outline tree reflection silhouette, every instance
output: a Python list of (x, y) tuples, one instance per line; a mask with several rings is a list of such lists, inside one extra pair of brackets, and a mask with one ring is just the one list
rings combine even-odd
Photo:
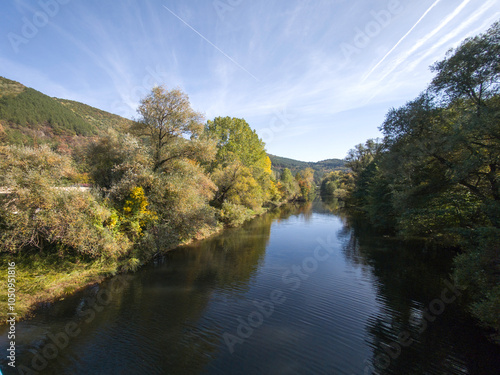
[[(354, 214), (346, 214), (343, 218), (344, 226), (338, 234), (343, 243), (343, 253), (348, 261), (360, 267), (364, 274), (371, 273), (374, 279), (373, 284), (377, 289), (378, 300), (382, 307), (380, 311), (372, 315), (366, 326), (367, 340), (373, 351), (368, 368), (378, 374), (497, 374), (497, 370), (500, 366), (500, 349), (487, 341), (465, 312), (459, 299), (447, 305), (441, 314), (431, 315), (428, 321), (423, 315), (431, 302), (440, 298), (442, 292), (446, 287), (445, 281), (451, 271), (451, 256), (443, 250), (428, 248), (424, 242), (404, 243), (395, 239), (377, 236), (366, 222)], [(398, 336), (408, 333), (411, 338), (406, 347), (398, 343)]]

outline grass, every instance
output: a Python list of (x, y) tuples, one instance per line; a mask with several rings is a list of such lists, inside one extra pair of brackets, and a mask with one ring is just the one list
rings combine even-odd
[[(8, 263), (15, 262), (16, 278), (16, 293), (15, 311), (18, 321), (32, 317), (36, 308), (40, 303), (53, 302), (64, 298), (89, 285), (102, 282), (106, 278), (123, 272), (136, 271), (142, 264), (146, 263), (148, 259), (139, 260), (134, 258), (127, 258), (120, 261), (114, 260), (105, 261), (95, 260), (87, 260), (66, 254), (62, 256), (55, 254), (32, 253), (28, 255), (1, 255), (4, 260), (0, 278), (0, 282), (5, 292), (0, 294), (0, 325), (5, 324), (8, 311), (7, 275)], [(223, 229), (222, 224), (215, 227), (207, 226), (191, 239), (174, 245), (164, 250), (165, 252), (180, 246), (215, 235)]]
[[(90, 284), (102, 281), (106, 277), (116, 273), (119, 264), (94, 261), (89, 263), (76, 259), (61, 258), (57, 255), (43, 256), (37, 254), (23, 257), (15, 256), (6, 257), (0, 280), (1, 285), (7, 286), (7, 263), (14, 261), (16, 265), (16, 302), (14, 311), (20, 320), (31, 316), (34, 309), (39, 303), (59, 300)], [(7, 293), (2, 293), (0, 297), (0, 320), (5, 321), (7, 317), (8, 308)]]

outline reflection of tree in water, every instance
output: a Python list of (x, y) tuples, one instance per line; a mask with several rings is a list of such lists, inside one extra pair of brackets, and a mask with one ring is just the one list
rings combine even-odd
[[(381, 310), (369, 319), (366, 329), (373, 352), (371, 360), (372, 366), (376, 364), (377, 374), (496, 374), (500, 364), (499, 348), (489, 343), (467, 317), (458, 300), (446, 305), (444, 312), (436, 316), (430, 314), (430, 322), (423, 316), (431, 301), (439, 299), (446, 286), (444, 282), (451, 270), (450, 263), (451, 256), (442, 250), (429, 248), (423, 243), (405, 243), (375, 235), (369, 226), (354, 215), (348, 215), (343, 218), (344, 226), (338, 234), (343, 243), (343, 254), (350, 263), (362, 267), (365, 275), (370, 273), (377, 291)], [(409, 333), (412, 340), (411, 345), (404, 347), (397, 343), (399, 334)]]
[(323, 209), (325, 209), (333, 213), (337, 214), (341, 214), (343, 210), (340, 210), (344, 207), (344, 203), (336, 198), (332, 196), (321, 196), (321, 204), (323, 207)]
[[(144, 320), (144, 329), (150, 329), (152, 319), (159, 322), (159, 331), (154, 334), (162, 354), (160, 358), (155, 358), (156, 363), (163, 363), (168, 372), (173, 374), (200, 373), (208, 365), (218, 349), (223, 332), (217, 322), (209, 318), (206, 310), (209, 301), (215, 291), (224, 298), (236, 299), (248, 290), (249, 285), (264, 257), (270, 234), (271, 223), (278, 213), (263, 216), (247, 223), (242, 228), (228, 229), (216, 237), (174, 250), (165, 255), (160, 266), (142, 273), (143, 281), (138, 283), (138, 288), (144, 288), (149, 295), (139, 297), (144, 310), (148, 311), (149, 319)], [(157, 296), (151, 295), (151, 290), (158, 288)]]
[[(91, 323), (85, 323), (78, 315), (78, 311), (87, 310), (89, 303), (106, 284), (87, 289), (81, 293), (71, 297), (47, 310), (47, 316), (57, 320), (62, 329), (56, 328), (53, 322), (43, 323), (56, 333), (63, 330), (66, 323), (73, 320), (80, 321), (82, 332), (78, 337), (78, 344), (72, 343), (66, 350), (69, 359), (65, 361), (64, 356), (50, 363), (48, 370), (52, 373), (68, 373), (74, 364), (70, 357), (80, 352), (93, 356), (93, 361), (85, 361), (85, 370), (95, 362), (97, 373), (120, 373), (122, 367), (127, 366), (123, 373), (130, 373), (135, 370), (147, 373), (192, 374), (201, 373), (218, 351), (223, 331), (217, 320), (206, 312), (215, 291), (224, 298), (237, 299), (247, 291), (250, 283), (264, 258), (266, 247), (269, 241), (271, 224), (274, 220), (296, 214), (296, 208), (283, 207), (247, 223), (241, 228), (230, 229), (215, 237), (171, 251), (151, 265), (130, 276), (130, 280), (120, 292), (113, 294), (113, 301), (97, 313)], [(26, 362), (31, 362), (31, 355), (26, 352)], [(39, 340), (39, 334), (33, 334), (33, 340)], [(74, 369), (74, 373), (81, 373), (82, 369)]]
[[(141, 273), (142, 279), (137, 285), (136, 297), (130, 298), (137, 304), (139, 299), (143, 311), (147, 311), (143, 329), (150, 329), (152, 320), (158, 322), (159, 331), (145, 336), (150, 340), (153, 335), (163, 356), (154, 359), (172, 374), (199, 373), (208, 365), (219, 348), (223, 331), (217, 320), (221, 317), (211, 318), (207, 312), (207, 305), (217, 291), (217, 298), (229, 299), (233, 302), (244, 295), (264, 258), (266, 248), (269, 240), (271, 224), (278, 218), (286, 218), (297, 211), (288, 207), (284, 207), (246, 223), (242, 228), (229, 229), (210, 239), (179, 248), (166, 254), (162, 260), (162, 265)], [(151, 295), (151, 291), (157, 289), (157, 295)]]

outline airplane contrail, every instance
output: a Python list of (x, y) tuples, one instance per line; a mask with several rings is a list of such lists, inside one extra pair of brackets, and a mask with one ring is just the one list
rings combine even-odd
[(167, 10), (174, 16), (178, 19), (204, 40), (218, 51), (242, 70), (246, 72), (248, 74), (258, 82), (260, 82), (260, 80), (236, 61), (218, 47), (198, 31), (179, 16), (167, 7), (164, 4), (163, 7)]
[(425, 17), (441, 0), (436, 0), (426, 11), (419, 19), (411, 28), (387, 53), (368, 73), (363, 79), (362, 82), (364, 82), (375, 70), (398, 46), (418, 25)]

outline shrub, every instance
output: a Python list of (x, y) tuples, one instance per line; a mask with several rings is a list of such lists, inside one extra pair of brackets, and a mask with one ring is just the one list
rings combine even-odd
[(254, 211), (245, 207), (241, 205), (235, 204), (228, 202), (224, 202), (220, 214), (220, 220), (225, 224), (229, 226), (238, 226), (242, 224), (254, 216)]

